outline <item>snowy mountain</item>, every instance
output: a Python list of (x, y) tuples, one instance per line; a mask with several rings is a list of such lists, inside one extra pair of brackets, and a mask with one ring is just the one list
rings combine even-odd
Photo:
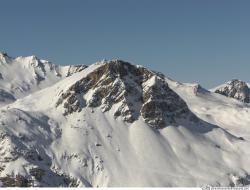
[(57, 82), (63, 78), (67, 77), (86, 68), (87, 67), (83, 65), (75, 66), (66, 66), (62, 67), (62, 66), (55, 65), (45, 60), (38, 59), (36, 56), (20, 57), (14, 58), (10, 57), (5, 53), (0, 53), (0, 105), (7, 104), (14, 101), (16, 99), (21, 98), (31, 93), (44, 88), (52, 85)]
[[(71, 67), (62, 67), (50, 64), (41, 60), (29, 62), (30, 58), (19, 58), (13, 59), (3, 55), (0, 71), (4, 78), (2, 98), (6, 100), (0, 109), (0, 186), (63, 186), (112, 187), (116, 186), (125, 187), (135, 186), (146, 187), (201, 186), (205, 185), (222, 186), (250, 185), (250, 148), (250, 107), (246, 104), (207, 90), (196, 84), (183, 84), (172, 80), (159, 73), (119, 60), (115, 60), (98, 62), (89, 66)], [(30, 81), (31, 90), (24, 90), (24, 93), (7, 88), (9, 83), (21, 88), (24, 82)], [(9, 79), (11, 68), (15, 74), (26, 72), (25, 79), (22, 74), (15, 82)], [(15, 69), (16, 67), (28, 70)], [(1, 70), (6, 67), (10, 69)]]
[(228, 97), (234, 98), (241, 101), (246, 103), (250, 103), (250, 89), (249, 85), (245, 82), (240, 80), (235, 79), (230, 81), (212, 90), (216, 93), (218, 93)]

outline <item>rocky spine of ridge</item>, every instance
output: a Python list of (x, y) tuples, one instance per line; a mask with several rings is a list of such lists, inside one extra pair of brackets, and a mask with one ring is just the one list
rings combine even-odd
[(250, 103), (250, 89), (246, 82), (241, 81), (236, 79), (233, 80), (228, 82), (225, 85), (214, 90), (215, 93), (218, 93), (225, 96), (233, 98), (245, 103)]
[(115, 118), (120, 117), (126, 122), (131, 123), (138, 119), (141, 116), (147, 124), (157, 129), (165, 127), (167, 125), (176, 125), (181, 120), (186, 119), (197, 120), (196, 116), (190, 112), (185, 102), (173, 91), (169, 87), (163, 76), (139, 66), (135, 66), (126, 62), (118, 60), (115, 60), (107, 62), (71, 86), (66, 92), (62, 93), (56, 105), (57, 106), (62, 104), (65, 110), (64, 115), (68, 115), (74, 112), (80, 112), (83, 108), (88, 107), (93, 108), (100, 107), (103, 113), (112, 110)]
[[(34, 55), (25, 57), (20, 56), (20, 57), (13, 58), (9, 57), (7, 53), (0, 52), (0, 63), (2, 63), (12, 65), (18, 64), (22, 65), (22, 69), (31, 69), (33, 70), (33, 74), (38, 83), (46, 79), (46, 75), (50, 72), (53, 73), (57, 77), (68, 77), (72, 75), (77, 72), (79, 72), (83, 70), (88, 67), (85, 65), (78, 65), (62, 66), (54, 64), (46, 60), (40, 59)], [(0, 80), (3, 80), (4, 78), (2, 73), (0, 73)]]

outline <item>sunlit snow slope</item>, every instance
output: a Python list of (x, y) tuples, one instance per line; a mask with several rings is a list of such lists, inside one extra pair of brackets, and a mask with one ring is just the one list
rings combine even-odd
[(0, 105), (5, 105), (36, 91), (52, 85), (60, 80), (73, 74), (73, 73), (81, 71), (87, 67), (83, 65), (73, 66), (61, 66), (55, 65), (45, 60), (38, 59), (36, 56), (20, 57), (14, 58), (10, 57), (5, 53), (0, 53)]
[[(69, 76), (62, 77), (49, 85), (2, 106), (0, 112), (0, 186), (91, 186), (96, 187), (115, 186), (126, 187), (135, 186), (144, 187), (201, 186), (205, 185), (222, 186), (237, 186), (250, 184), (250, 148), (250, 110), (249, 105), (216, 93), (210, 92), (195, 84), (183, 84), (172, 80), (159, 73), (119, 60), (112, 60), (95, 63), (78, 72), (74, 72)], [(16, 94), (6, 90), (11, 96)]]

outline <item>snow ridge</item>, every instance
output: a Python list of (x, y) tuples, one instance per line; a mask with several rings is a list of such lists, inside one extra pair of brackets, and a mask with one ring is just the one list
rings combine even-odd
[[(48, 61), (40, 59), (35, 56), (21, 57), (13, 58), (9, 57), (6, 53), (0, 53), (0, 89), (2, 93), (0, 93), (0, 105), (5, 105), (12, 100), (16, 99), (21, 98), (34, 92), (54, 84), (60, 80), (71, 75), (76, 72), (80, 72), (88, 66), (83, 65), (73, 66), (60, 66), (53, 64)], [(6, 97), (6, 94), (11, 94), (13, 97), (10, 96)]]

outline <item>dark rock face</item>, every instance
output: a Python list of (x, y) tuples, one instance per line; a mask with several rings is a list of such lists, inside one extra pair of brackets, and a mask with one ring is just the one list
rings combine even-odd
[[(135, 111), (133, 107), (134, 102), (137, 102), (142, 99), (141, 88), (136, 88), (142, 84), (143, 80), (146, 80), (152, 76), (153, 74), (143, 68), (138, 68), (128, 63), (120, 61), (111, 61), (100, 67), (81, 80), (77, 82), (65, 93), (64, 92), (58, 102), (58, 105), (62, 103), (66, 99), (68, 100), (64, 102), (65, 112), (66, 115), (71, 113), (75, 111), (81, 111), (82, 108), (86, 106), (93, 107), (97, 107), (101, 106), (103, 112), (110, 110), (113, 104), (121, 102), (120, 110), (117, 110), (115, 115), (118, 116), (122, 115), (128, 117), (124, 119), (134, 121), (135, 119), (131, 113)], [(90, 100), (81, 99), (82, 96), (91, 90), (95, 91), (93, 92)]]
[(147, 123), (154, 127), (157, 126), (157, 128), (161, 128), (167, 125), (168, 124), (172, 124), (176, 123), (176, 119), (181, 117), (185, 118), (186, 114), (190, 114), (191, 113), (188, 108), (185, 102), (173, 91), (169, 88), (165, 81), (161, 79), (157, 79), (154, 85), (149, 88), (144, 94), (143, 96), (143, 100), (144, 104), (142, 106), (141, 110), (141, 114)]
[(215, 90), (215, 93), (218, 93), (228, 97), (234, 98), (241, 101), (245, 103), (250, 103), (250, 89), (247, 84), (247, 83), (244, 82), (239, 80), (233, 80), (225, 84), (227, 85), (223, 87)]
[[(80, 112), (85, 107), (100, 107), (103, 112), (111, 110), (115, 104), (119, 106), (115, 106), (114, 115), (115, 118), (120, 117), (126, 122), (131, 123), (138, 119), (140, 116), (144, 119), (146, 123), (155, 128), (162, 128), (169, 124), (175, 124), (179, 118), (184, 118), (188, 115), (189, 116), (195, 117), (189, 110), (185, 102), (173, 91), (169, 87), (163, 76), (148, 70), (142, 67), (132, 65), (129, 63), (118, 60), (115, 61), (111, 61), (104, 64), (70, 87), (66, 92), (62, 94), (57, 103), (57, 106), (63, 104), (65, 111), (65, 116), (74, 112)], [(90, 98), (83, 98), (87, 93), (91, 93)]]

